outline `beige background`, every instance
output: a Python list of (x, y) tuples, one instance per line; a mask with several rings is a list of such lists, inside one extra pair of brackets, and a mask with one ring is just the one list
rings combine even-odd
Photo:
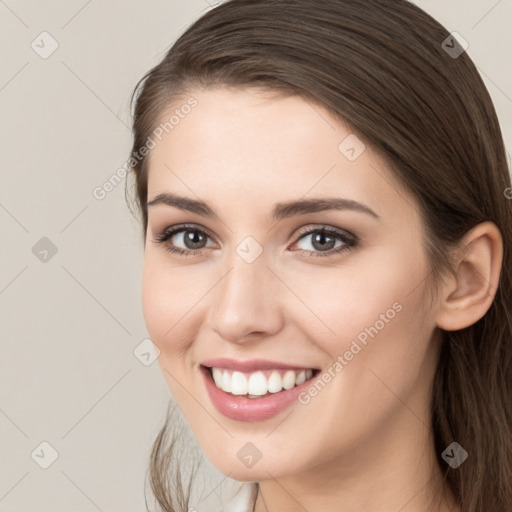
[[(140, 285), (143, 254), (138, 225), (124, 204), (124, 181), (99, 201), (92, 191), (110, 178), (127, 160), (131, 142), (128, 98), (137, 80), (157, 62), (182, 30), (210, 7), (206, 0), (155, 0), (151, 2), (111, 0), (33, 1), (0, 0), (0, 97), (2, 157), (0, 199), (0, 321), (0, 511), (124, 511), (145, 511), (144, 480), (149, 449), (162, 421), (170, 394), (156, 362), (146, 367), (133, 353), (147, 336), (140, 302)], [(509, 149), (512, 142), (512, 75), (510, 67), (512, 0), (423, 0), (415, 2), (453, 31), (459, 32), (469, 43), (468, 51), (482, 74), (495, 103)], [(51, 49), (52, 37), (59, 46), (47, 59), (39, 55)], [(40, 466), (51, 462), (52, 448), (59, 456), (46, 470)], [(213, 485), (207, 482), (205, 495), (212, 491)]]

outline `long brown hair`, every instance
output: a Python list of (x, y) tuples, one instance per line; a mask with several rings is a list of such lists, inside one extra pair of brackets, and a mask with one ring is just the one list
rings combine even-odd
[[(205, 13), (182, 34), (160, 62), (139, 81), (132, 96), (134, 106), (132, 168), (135, 179), (135, 201), (140, 213), (145, 241), (147, 225), (147, 193), (148, 159), (139, 155), (169, 104), (207, 86), (261, 86), (278, 92), (297, 94), (319, 102), (364, 136), (377, 149), (385, 155), (395, 176), (418, 200), (427, 236), (424, 241), (434, 290), (445, 272), (453, 272), (451, 253), (466, 232), (482, 221), (494, 221), (503, 236), (504, 252), (499, 284), (493, 302), (484, 317), (470, 327), (456, 331), (442, 331), (442, 346), (431, 400), (431, 418), (437, 457), (444, 478), (464, 512), (504, 512), (512, 509), (512, 203), (506, 196), (511, 184), (502, 135), (492, 101), (470, 57), (444, 27), (415, 5), (404, 0), (230, 0)], [(167, 485), (176, 436), (168, 438), (169, 418), (154, 443), (150, 461), (152, 491), (161, 509), (167, 512), (187, 510), (190, 488), (183, 490), (173, 475), (174, 492)], [(440, 455), (454, 440), (469, 452), (469, 458), (455, 470), (445, 463)]]

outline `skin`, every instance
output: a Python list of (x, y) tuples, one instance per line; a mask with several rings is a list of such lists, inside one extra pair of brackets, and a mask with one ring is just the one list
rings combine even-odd
[[(215, 467), (236, 480), (261, 483), (255, 512), (320, 511), (329, 510), (427, 512), (430, 485), (440, 481), (428, 411), (434, 372), (440, 343), (439, 329), (461, 329), (479, 320), (489, 308), (498, 282), (502, 256), (502, 240), (494, 223), (483, 223), (467, 234), (456, 277), (447, 277), (436, 301), (431, 304), (427, 286), (428, 266), (422, 246), (423, 225), (415, 199), (395, 181), (384, 158), (359, 135), (366, 148), (356, 160), (350, 162), (337, 147), (354, 130), (329, 114), (322, 106), (297, 96), (285, 97), (260, 90), (218, 88), (192, 92), (199, 104), (150, 152), (148, 201), (164, 191), (207, 202), (218, 216), (219, 220), (160, 204), (149, 208), (142, 288), (143, 310), (148, 332), (161, 352), (158, 360), (167, 383), (205, 453)], [(197, 369), (200, 361), (215, 357), (246, 359), (261, 358), (328, 370), (364, 329), (372, 326), (397, 302), (402, 308), (307, 405), (295, 404), (268, 420), (250, 423), (228, 419), (214, 409)], [(379, 219), (360, 212), (330, 210), (297, 215), (276, 223), (268, 217), (275, 202), (314, 197), (342, 197), (362, 202), (379, 215)], [(169, 252), (164, 244), (153, 241), (166, 227), (187, 223), (211, 233), (198, 254), (187, 257)], [(296, 236), (300, 228), (320, 228), (325, 224), (358, 237), (359, 246), (325, 258), (311, 235)], [(264, 250), (250, 265), (236, 253), (236, 247), (251, 235)], [(236, 454), (249, 441), (263, 454), (256, 464), (248, 469)], [(460, 511), (447, 489), (440, 511)], [(182, 233), (167, 241), (189, 252)], [(175, 101), (169, 111), (182, 104)], [(344, 243), (335, 237), (337, 247)]]

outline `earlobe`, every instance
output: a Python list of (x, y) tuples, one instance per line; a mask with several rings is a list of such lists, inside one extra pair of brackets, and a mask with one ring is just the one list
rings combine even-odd
[(503, 257), (503, 242), (500, 231), (494, 223), (488, 221), (477, 225), (464, 236), (461, 242), (462, 251), (456, 264), (456, 275), (449, 278), (445, 283), (443, 293), (436, 320), (437, 326), (445, 330), (459, 330), (474, 324), (484, 316), (490, 307), (495, 296), (499, 281)]

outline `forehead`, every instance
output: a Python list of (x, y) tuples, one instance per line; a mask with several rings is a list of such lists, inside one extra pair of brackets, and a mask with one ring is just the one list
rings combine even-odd
[[(169, 191), (221, 202), (236, 198), (237, 205), (242, 201), (253, 202), (263, 208), (277, 201), (311, 195), (340, 196), (372, 204), (375, 211), (394, 205), (404, 208), (413, 206), (411, 197), (403, 203), (406, 193), (391, 174), (384, 159), (345, 123), (334, 116), (322, 105), (297, 95), (284, 95), (257, 89), (216, 88), (190, 93), (195, 102), (194, 108), (182, 108), (187, 102), (187, 96), (175, 101), (160, 117), (160, 126), (166, 128), (149, 155), (148, 199)], [(167, 122), (174, 115), (174, 123)]]

